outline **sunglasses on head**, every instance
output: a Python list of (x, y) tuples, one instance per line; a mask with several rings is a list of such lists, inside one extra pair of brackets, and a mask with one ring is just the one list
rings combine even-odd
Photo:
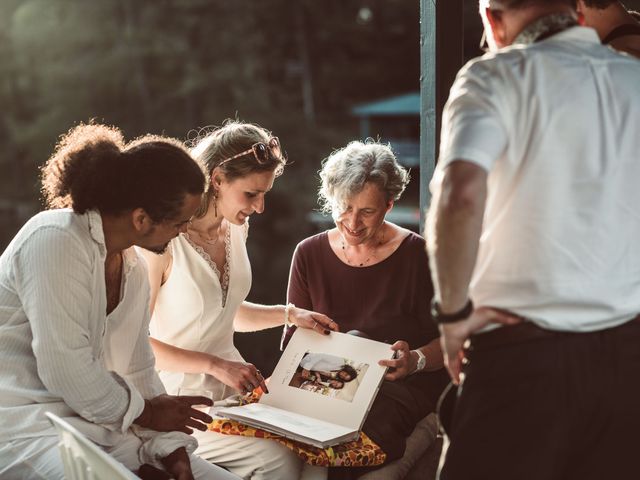
[(266, 143), (260, 142), (253, 144), (251, 148), (226, 159), (225, 159), (218, 164), (218, 167), (230, 161), (253, 152), (253, 154), (255, 159), (260, 165), (268, 163), (269, 159), (269, 151), (276, 159), (281, 160), (281, 149), (278, 137), (271, 137)]

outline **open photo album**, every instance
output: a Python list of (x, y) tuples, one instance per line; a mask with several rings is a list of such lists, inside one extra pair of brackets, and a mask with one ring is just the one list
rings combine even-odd
[(297, 329), (277, 364), (268, 384), (269, 393), (263, 395), (258, 403), (220, 409), (215, 412), (219, 416), (235, 420), (250, 426), (269, 431), (291, 439), (322, 448), (357, 439), (358, 435), (381, 384), (386, 368), (378, 365), (379, 360), (393, 357), (393, 352), (388, 344), (336, 332), (323, 336), (307, 329)]

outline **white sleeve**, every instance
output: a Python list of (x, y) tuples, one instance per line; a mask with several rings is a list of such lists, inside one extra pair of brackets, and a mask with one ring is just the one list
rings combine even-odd
[(130, 389), (126, 382), (116, 374), (108, 371), (97, 356), (91, 340), (104, 332), (94, 331), (97, 325), (91, 325), (91, 306), (97, 293), (92, 291), (94, 266), (86, 247), (73, 235), (59, 227), (50, 226), (38, 229), (20, 246), (14, 257), (14, 268), (17, 291), (30, 325), (33, 339), (32, 346), (39, 377), (49, 392), (61, 398), (82, 417), (93, 423), (100, 424), (110, 429), (125, 432), (144, 407), (143, 401), (136, 389)]
[(474, 61), (464, 67), (459, 73), (451, 89), (449, 98), (443, 111), (441, 140), (438, 164), (438, 169), (441, 170), (454, 160), (464, 160), (474, 163), (488, 171), (506, 148), (508, 135), (507, 127), (502, 119), (507, 118), (504, 110), (509, 107), (505, 99), (508, 95), (506, 86), (500, 75), (493, 70), (497, 68), (493, 62)]
[(180, 432), (159, 432), (134, 425), (131, 430), (143, 441), (139, 451), (139, 456), (141, 463), (147, 463), (162, 469), (164, 468), (161, 462), (161, 460), (179, 448), (184, 447), (188, 454), (192, 454), (198, 446), (198, 442), (193, 436)]

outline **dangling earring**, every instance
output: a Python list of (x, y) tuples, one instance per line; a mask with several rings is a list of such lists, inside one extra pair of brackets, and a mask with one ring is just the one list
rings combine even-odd
[(218, 214), (217, 209), (217, 193), (215, 189), (212, 189), (212, 198), (214, 205), (214, 214), (217, 219)]

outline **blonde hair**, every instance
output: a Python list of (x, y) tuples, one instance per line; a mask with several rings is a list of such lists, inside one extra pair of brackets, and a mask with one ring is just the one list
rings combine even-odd
[[(267, 143), (272, 136), (271, 132), (255, 124), (243, 122), (239, 120), (227, 119), (221, 127), (202, 129), (196, 138), (190, 142), (192, 146), (191, 153), (194, 158), (204, 165), (209, 176), (217, 166), (229, 181), (255, 173), (275, 171), (276, 177), (283, 173), (286, 162), (284, 153), (280, 159), (270, 155), (265, 163), (258, 163), (251, 152), (220, 165), (223, 161), (251, 148), (256, 143), (260, 142)], [(200, 206), (196, 212), (195, 217), (201, 217), (207, 213), (213, 194), (210, 178)]]

